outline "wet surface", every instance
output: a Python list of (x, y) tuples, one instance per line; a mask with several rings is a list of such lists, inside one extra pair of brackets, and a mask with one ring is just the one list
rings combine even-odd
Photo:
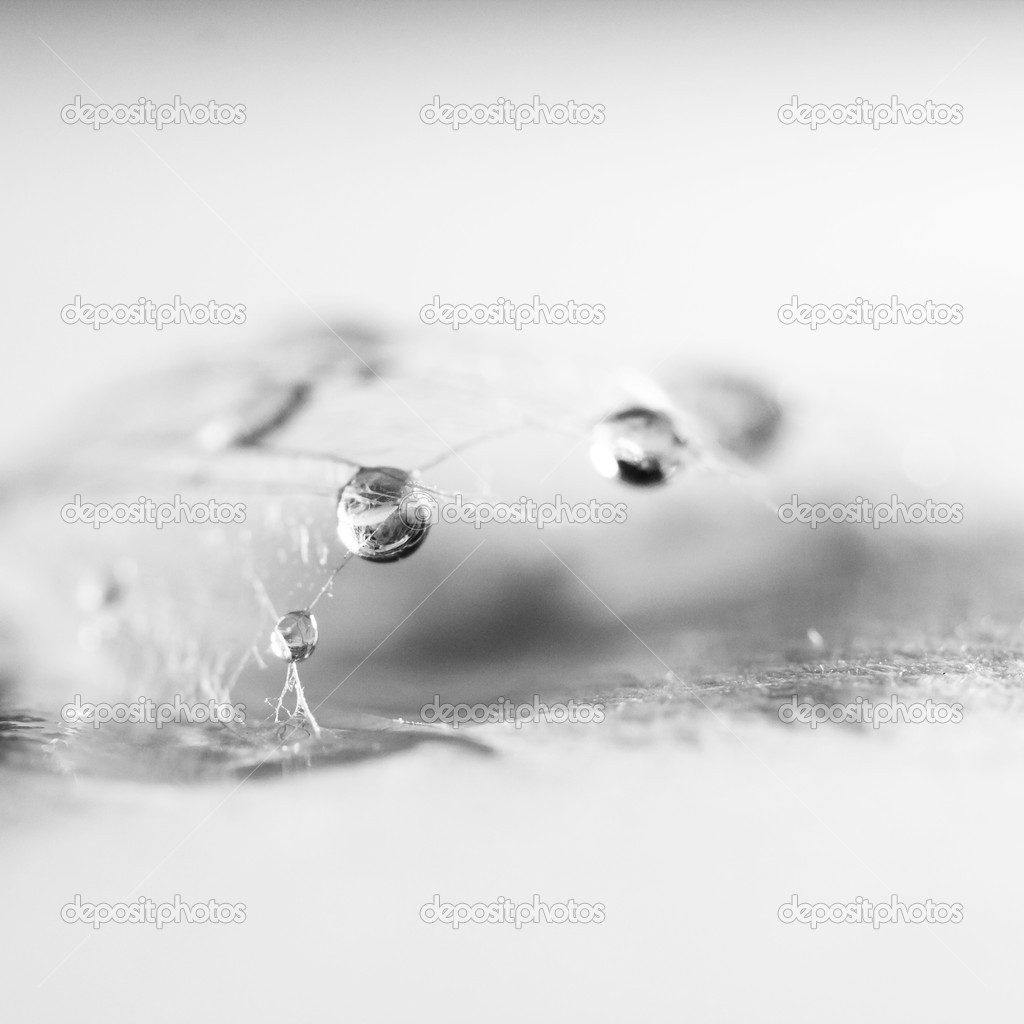
[(0, 720), (0, 763), (6, 770), (135, 782), (184, 783), (213, 782), (278, 777), (306, 769), (355, 764), (413, 750), (422, 744), (446, 744), (475, 755), (490, 753), (484, 743), (425, 725), (380, 719), (371, 726), (364, 723), (324, 729), (318, 738), (299, 725), (266, 723), (252, 728), (171, 724), (158, 729), (151, 726), (122, 726), (108, 722), (98, 727), (76, 726), (24, 712), (7, 712)]

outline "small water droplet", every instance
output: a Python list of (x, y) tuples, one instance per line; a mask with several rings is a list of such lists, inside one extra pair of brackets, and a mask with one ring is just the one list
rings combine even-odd
[(318, 627), (314, 616), (306, 611), (291, 611), (279, 619), (271, 635), (271, 649), (275, 656), (286, 662), (295, 662), (307, 660), (315, 651), (318, 641)]
[(631, 407), (610, 416), (595, 425), (592, 432), (591, 458), (599, 473), (603, 476), (637, 486), (648, 486), (662, 483), (668, 480), (682, 464), (686, 442), (680, 438), (671, 419), (663, 412), (641, 407)]
[(134, 559), (123, 557), (116, 560), (111, 566), (87, 574), (79, 579), (75, 594), (76, 603), (81, 611), (87, 613), (97, 613), (113, 607), (123, 600), (128, 589), (135, 580), (138, 570)]
[(122, 589), (113, 574), (105, 574), (98, 573), (85, 576), (79, 580), (76, 590), (76, 603), (81, 611), (88, 613), (96, 613), (117, 603), (122, 594)]
[(419, 520), (416, 511), (422, 490), (415, 485), (409, 473), (392, 467), (362, 468), (340, 492), (337, 510), (339, 538), (348, 550), (369, 561), (392, 562), (409, 555), (423, 543), (430, 524)]

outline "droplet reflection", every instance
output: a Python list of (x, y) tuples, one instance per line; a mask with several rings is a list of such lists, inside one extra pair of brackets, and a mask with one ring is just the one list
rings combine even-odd
[(418, 507), (417, 495), (422, 493), (408, 472), (391, 467), (362, 468), (340, 492), (337, 509), (339, 538), (348, 550), (367, 560), (377, 562), (392, 562), (408, 556), (422, 544), (426, 537), (430, 523), (421, 521), (418, 515), (409, 513), (410, 502)]

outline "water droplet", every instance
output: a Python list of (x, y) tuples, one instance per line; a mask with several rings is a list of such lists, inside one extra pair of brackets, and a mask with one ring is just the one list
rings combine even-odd
[(609, 479), (617, 479), (636, 486), (645, 486), (663, 483), (673, 475), (682, 463), (686, 442), (679, 437), (672, 421), (665, 413), (641, 407), (631, 407), (610, 416), (595, 425), (592, 432), (591, 458), (599, 473)]
[(337, 510), (339, 538), (348, 550), (367, 560), (377, 562), (392, 562), (409, 555), (423, 543), (430, 525), (416, 514), (422, 489), (416, 486), (410, 474), (402, 470), (389, 467), (362, 468), (340, 492)]
[(280, 618), (276, 624), (271, 636), (271, 649), (275, 656), (286, 662), (295, 662), (307, 660), (315, 651), (318, 641), (318, 628), (314, 616), (306, 611), (292, 611)]
[(96, 613), (115, 606), (124, 598), (126, 591), (136, 578), (137, 566), (133, 559), (121, 557), (111, 567), (84, 575), (78, 582), (76, 590), (76, 603), (81, 611), (87, 613)]
[(755, 383), (742, 377), (722, 374), (701, 376), (682, 389), (679, 397), (684, 406), (707, 426), (712, 437), (719, 446), (745, 460), (752, 461), (767, 453), (777, 438), (783, 418), (783, 410), (778, 401)]
[(122, 590), (117, 580), (110, 574), (90, 574), (80, 579), (76, 589), (76, 603), (81, 611), (89, 613), (96, 613), (117, 603), (122, 595)]

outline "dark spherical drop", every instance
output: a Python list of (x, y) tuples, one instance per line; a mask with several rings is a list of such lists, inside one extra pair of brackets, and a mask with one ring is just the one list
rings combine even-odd
[(391, 467), (362, 468), (340, 492), (337, 509), (339, 538), (348, 550), (367, 560), (375, 562), (393, 562), (412, 554), (425, 540), (431, 522), (422, 520), (415, 510), (420, 507), (422, 490), (413, 481), (410, 473)]
[(672, 421), (665, 413), (641, 407), (632, 407), (609, 416), (595, 425), (592, 432), (591, 458), (599, 473), (609, 479), (616, 479), (634, 486), (651, 486), (666, 482), (681, 466), (687, 447), (686, 442), (680, 438)]

